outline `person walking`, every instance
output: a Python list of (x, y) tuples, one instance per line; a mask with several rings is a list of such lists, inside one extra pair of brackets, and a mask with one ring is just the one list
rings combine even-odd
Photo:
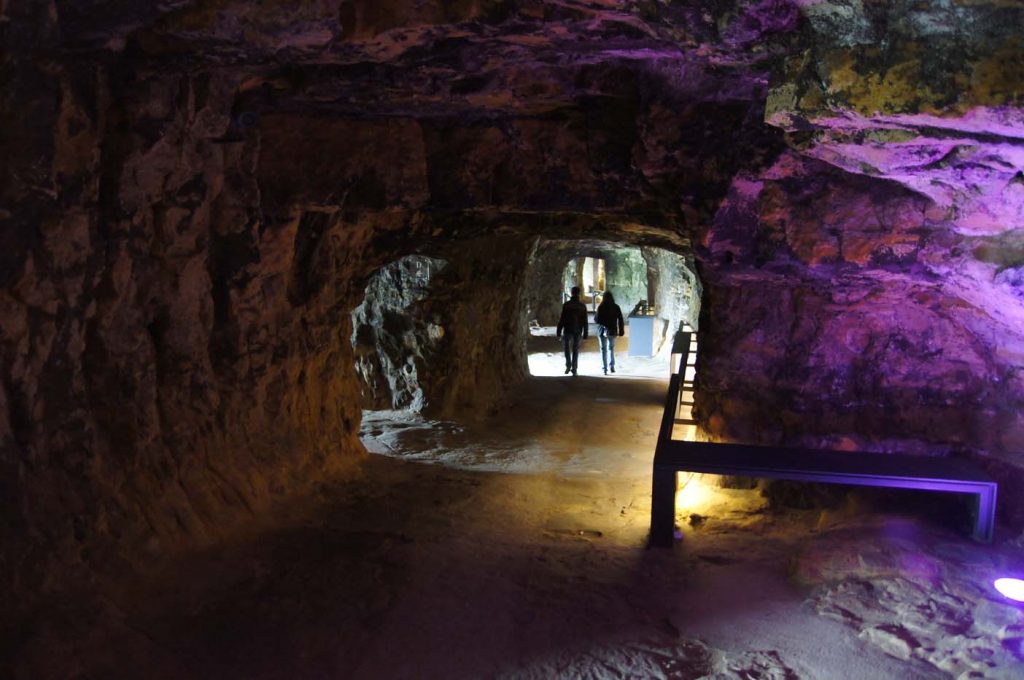
[(581, 338), (588, 338), (589, 315), (586, 306), (580, 301), (580, 289), (577, 285), (571, 288), (571, 298), (564, 303), (556, 329), (556, 337), (561, 337), (566, 361), (565, 374), (577, 375), (578, 357)]
[(599, 337), (604, 375), (608, 375), (609, 370), (615, 374), (615, 360), (614, 356), (615, 338), (624, 336), (624, 321), (621, 309), (615, 302), (613, 295), (610, 291), (606, 291), (602, 301), (597, 309), (595, 320), (599, 327)]

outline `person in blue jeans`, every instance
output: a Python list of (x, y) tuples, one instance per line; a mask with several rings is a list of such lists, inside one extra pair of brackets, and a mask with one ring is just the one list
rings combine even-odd
[(571, 289), (571, 298), (564, 303), (559, 321), (556, 328), (556, 337), (562, 338), (566, 363), (565, 374), (577, 375), (578, 357), (581, 338), (588, 338), (589, 315), (586, 306), (580, 301), (580, 290), (578, 286)]
[(621, 309), (615, 302), (611, 292), (606, 291), (602, 302), (597, 309), (595, 320), (599, 327), (599, 336), (604, 374), (608, 375), (609, 370), (615, 374), (615, 360), (614, 356), (615, 338), (624, 336), (624, 321)]

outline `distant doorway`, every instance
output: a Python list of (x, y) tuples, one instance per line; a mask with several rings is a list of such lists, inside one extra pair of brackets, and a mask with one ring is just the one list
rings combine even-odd
[(592, 308), (596, 309), (596, 305), (600, 303), (600, 299), (606, 287), (605, 270), (605, 258), (585, 257), (580, 270), (580, 284), (583, 302), (590, 304)]

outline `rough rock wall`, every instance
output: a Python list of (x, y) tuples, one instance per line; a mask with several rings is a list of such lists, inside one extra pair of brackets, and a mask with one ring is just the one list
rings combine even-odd
[(484, 237), (463, 242), (444, 250), (445, 260), (412, 254), (382, 268), (371, 277), (363, 303), (353, 311), (353, 342), (365, 408), (409, 409), (447, 416), (475, 417), (501, 401), (507, 386), (515, 384), (525, 376), (526, 306), (522, 303), (529, 239)]
[[(361, 448), (355, 438), (359, 408), (347, 319), (371, 270), (416, 248), (432, 234), (415, 215), (373, 214), (375, 210), (432, 205), (449, 209), (489, 201), (533, 208), (618, 203), (605, 159), (622, 155), (618, 147), (588, 149), (587, 138), (599, 126), (613, 132), (616, 121), (570, 113), (568, 136), (565, 117), (472, 127), (412, 120), (325, 119), (315, 115), (261, 115), (257, 125), (235, 130), (243, 72), (215, 69), (190, 74), (136, 67), (115, 55), (106, 62), (69, 58), (45, 72), (33, 68), (38, 49), (60, 54), (53, 15), (38, 18), (43, 43), (25, 42), (4, 107), (6, 155), (4, 193), (4, 268), (2, 428), (5, 526), (4, 575), (29, 581), (55, 573), (38, 562), (51, 556), (83, 561), (102, 548), (129, 554), (210, 540), (271, 497), (299, 489), (337, 470)], [(445, 304), (463, 309), (448, 337), (448, 356), (462, 359), (438, 366), (435, 403), (446, 411), (470, 409), (511, 381), (522, 359), (513, 334), (485, 330), (519, 314), (514, 298), (523, 270), (518, 243), (508, 245), (512, 272), (482, 256), (453, 265)], [(458, 227), (445, 227), (434, 237), (459, 238)], [(479, 174), (460, 174), (474, 158), (481, 163)]]
[[(642, 252), (648, 268), (649, 288), (653, 291), (652, 302), (655, 306), (658, 317), (664, 321), (664, 339), (670, 340), (684, 323), (695, 329), (699, 329), (698, 320), (701, 306), (702, 286), (696, 274), (693, 255), (683, 255), (658, 248), (644, 247)], [(671, 349), (671, 342), (660, 349)]]
[(803, 51), (788, 58), (767, 99), (766, 121), (790, 132), (790, 140), (801, 152), (857, 174), (893, 179), (931, 200), (963, 233), (997, 233), (1019, 227), (1024, 221), (1024, 191), (1020, 177), (1020, 148), (1024, 118), (1024, 53), (1020, 27), (1024, 22), (1024, 9), (1016, 2), (948, 2), (922, 3), (900, 0), (886, 3), (815, 2), (805, 10)]
[(601, 254), (606, 260), (606, 289), (612, 292), (625, 317), (635, 307), (638, 301), (648, 299), (649, 294), (648, 283), (648, 266), (638, 247), (619, 247), (610, 248)]
[(583, 260), (578, 255), (578, 248), (573, 248), (573, 255), (563, 268), (560, 278), (561, 286), (560, 284), (558, 297), (560, 300), (554, 318), (556, 324), (560, 316), (561, 305), (571, 296), (572, 288), (577, 286), (581, 283)]
[(700, 271), (706, 285), (697, 410), (712, 434), (748, 440), (971, 456), (984, 462), (1004, 484), (1000, 510), (1018, 526), (1024, 521), (1021, 403), (1024, 309), (1019, 291), (1019, 234), (1024, 225), (1024, 158), (1020, 151), (1024, 138), (1024, 45), (1019, 41), (1024, 9), (1013, 3), (814, 2), (803, 5), (802, 52), (786, 59), (769, 92), (766, 121), (785, 130), (792, 150), (764, 171), (738, 174), (709, 228), (700, 239)]
[[(1022, 300), (992, 284), (996, 266), (977, 262), (976, 252), (928, 199), (891, 181), (854, 176), (814, 160), (788, 154), (760, 178), (739, 178), (707, 236), (707, 256), (700, 269), (705, 288), (696, 410), (712, 435), (749, 441), (868, 450), (980, 456), (1012, 490), (1019, 483), (1022, 391), (1018, 360), (1024, 337), (1017, 319), (1024, 317)], [(1011, 495), (1003, 498), (1003, 511), (1019, 520), (1020, 503)]]
[(576, 279), (574, 260), (578, 247), (574, 244), (539, 239), (530, 255), (527, 266), (526, 283), (523, 292), (523, 303), (526, 310), (527, 322), (535, 320), (542, 326), (552, 326), (557, 324), (560, 315), (563, 291), (567, 291)]
[[(57, 197), (47, 218), (15, 216), (15, 234), (44, 236), (25, 242), (16, 265), (4, 270), (9, 282), (1, 314), (5, 412), (16, 414), (0, 432), (6, 480), (12, 485), (4, 501), (14, 529), (4, 541), (5, 570), (18, 589), (38, 590), (38, 579), (55, 575), (44, 566), (50, 557), (84, 563), (210, 541), (269, 499), (340, 471), (346, 464), (339, 451), (358, 452), (358, 394), (353, 388), (347, 310), (353, 302), (351, 283), (331, 274), (348, 263), (353, 274), (361, 272), (345, 245), (360, 236), (339, 234), (336, 214), (298, 211), (287, 220), (269, 223), (262, 218), (253, 170), (257, 149), (247, 145), (215, 145), (230, 104), (231, 87), (211, 77), (145, 77), (94, 69), (91, 80), (57, 76), (58, 109), (49, 164), (38, 169)], [(37, 208), (44, 203), (30, 186), (24, 202)]]
[(531, 239), (516, 234), (481, 238), (451, 244), (445, 256), (451, 263), (436, 278), (436, 292), (424, 301), (426, 310), (448, 320), (439, 352), (441, 359), (431, 370), (426, 399), (428, 413), (455, 418), (473, 417), (498, 407), (509, 391), (527, 375), (526, 343), (527, 321), (522, 292), (526, 285), (527, 261), (533, 244)]
[(627, 315), (639, 300), (647, 300), (648, 292), (647, 266), (638, 247), (630, 247), (622, 244), (608, 243), (595, 244), (579, 242), (575, 245), (575, 258), (568, 263), (563, 279), (568, 283), (564, 289), (567, 296), (572, 286), (580, 286), (584, 301), (590, 310), (594, 311), (593, 299), (587, 293), (586, 287), (583, 282), (582, 265), (584, 258), (602, 259), (604, 263), (604, 289), (612, 291), (617, 302)]
[[(5, 483), (4, 574), (15, 592), (36, 592), (63, 569), (46, 567), (47, 560), (91, 566), (109, 564), (112, 553), (129, 557), (216, 540), (265, 503), (345, 471), (363, 450), (357, 438), (361, 397), (351, 342), (350, 311), (360, 301), (369, 274), (383, 264), (416, 249), (433, 227), (408, 214), (372, 212), (376, 206), (401, 204), (426, 186), (423, 166), (406, 178), (389, 170), (417, 166), (381, 154), (382, 147), (402, 154), (405, 141), (390, 124), (364, 126), (347, 164), (329, 164), (347, 174), (338, 182), (294, 184), (288, 159), (257, 137), (223, 140), (235, 85), (205, 73), (194, 77), (117, 74), (117, 78), (98, 70), (91, 83), (56, 82), (60, 105), (47, 180), (57, 197), (48, 207), (26, 183), (27, 205), (49, 214), (4, 215), (21, 226), (6, 232), (19, 259), (3, 272), (8, 280), (0, 316), (4, 370), (0, 439)], [(424, 306), (429, 317), (436, 307), (451, 323), (438, 350), (448, 358), (431, 369), (428, 401), (443, 413), (471, 414), (487, 407), (523, 373), (522, 336), (515, 333), (528, 239), (496, 239), (462, 255), (441, 279), (441, 294)]]
[(375, 273), (360, 306), (353, 312), (356, 371), (364, 394), (364, 408), (408, 408), (439, 417), (471, 419), (492, 411), (527, 373), (525, 347), (529, 321), (523, 292), (529, 273), (528, 262), (534, 239), (515, 234), (485, 236), (421, 245), (434, 256), (407, 256)]

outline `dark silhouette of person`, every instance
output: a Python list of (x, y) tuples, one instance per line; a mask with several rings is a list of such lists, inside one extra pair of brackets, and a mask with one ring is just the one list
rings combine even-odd
[(609, 369), (615, 374), (615, 360), (614, 355), (615, 337), (624, 335), (624, 321), (621, 309), (615, 302), (611, 291), (606, 291), (602, 301), (596, 310), (595, 321), (599, 326), (599, 338), (604, 374), (608, 375)]
[(571, 288), (571, 298), (563, 304), (561, 315), (556, 328), (556, 337), (562, 338), (566, 363), (565, 374), (572, 372), (573, 376), (577, 375), (578, 357), (581, 338), (588, 338), (589, 315), (586, 306), (580, 301), (580, 289), (577, 285)]

